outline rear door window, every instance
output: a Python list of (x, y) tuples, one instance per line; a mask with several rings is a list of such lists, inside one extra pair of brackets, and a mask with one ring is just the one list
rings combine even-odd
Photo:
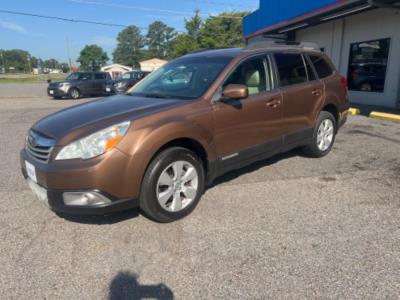
[(310, 59), (313, 64), (318, 75), (320, 79), (328, 77), (333, 74), (333, 70), (326, 60), (323, 57), (315, 55), (309, 55)]
[(295, 53), (275, 53), (274, 55), (278, 71), (278, 75), (280, 82), (280, 86), (283, 87), (298, 84), (304, 83), (308, 81), (307, 74), (302, 55)]
[(106, 74), (100, 73), (96, 73), (95, 76), (95, 80), (102, 80), (106, 79)]

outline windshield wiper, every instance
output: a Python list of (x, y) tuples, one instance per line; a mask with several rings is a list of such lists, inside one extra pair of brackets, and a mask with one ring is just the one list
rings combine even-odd
[(134, 93), (129, 94), (135, 96), (135, 95), (142, 96), (148, 98), (155, 98), (164, 99), (168, 99), (172, 98), (171, 96), (155, 93), (138, 93), (136, 94)]

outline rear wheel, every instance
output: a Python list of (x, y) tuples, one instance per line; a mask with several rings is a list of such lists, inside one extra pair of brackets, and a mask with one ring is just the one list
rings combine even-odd
[(336, 132), (336, 121), (333, 115), (326, 111), (322, 111), (319, 116), (314, 131), (312, 141), (311, 143), (303, 148), (304, 153), (308, 156), (316, 158), (322, 157), (328, 154), (331, 150), (334, 144)]
[(153, 159), (146, 172), (142, 185), (142, 189), (140, 199), (140, 206), (144, 213), (152, 219), (164, 223), (172, 222), (182, 218), (191, 213), (199, 201), (204, 190), (205, 174), (202, 162), (194, 153), (184, 148), (178, 147), (173, 147), (162, 152)]
[(80, 96), (80, 91), (78, 89), (74, 88), (72, 88), (69, 92), (69, 94), (71, 98), (76, 100), (80, 98), (81, 94)]

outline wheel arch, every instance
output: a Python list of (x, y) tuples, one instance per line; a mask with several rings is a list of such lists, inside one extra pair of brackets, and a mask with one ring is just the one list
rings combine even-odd
[(338, 125), (339, 119), (339, 111), (338, 107), (334, 104), (333, 103), (329, 103), (324, 106), (321, 111), (326, 111), (330, 113), (334, 116), (336, 122)]

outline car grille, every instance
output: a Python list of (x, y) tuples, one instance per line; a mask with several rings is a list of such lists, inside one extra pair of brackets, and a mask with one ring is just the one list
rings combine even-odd
[(48, 162), (49, 158), (50, 158), (51, 152), (55, 144), (55, 140), (47, 137), (35, 131), (31, 130), (30, 131), (27, 138), (26, 145), (26, 150), (33, 158), (42, 162)]

